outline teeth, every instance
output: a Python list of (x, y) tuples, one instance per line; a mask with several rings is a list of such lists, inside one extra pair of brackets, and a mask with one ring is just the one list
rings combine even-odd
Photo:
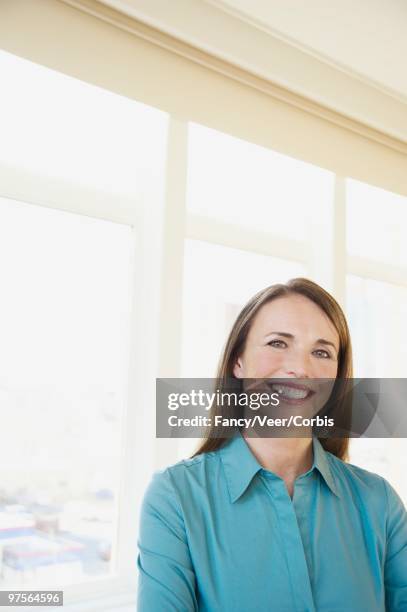
[(304, 390), (295, 388), (289, 386), (281, 385), (273, 385), (273, 388), (276, 388), (278, 394), (288, 398), (295, 399), (304, 399), (308, 396), (309, 392), (308, 390)]

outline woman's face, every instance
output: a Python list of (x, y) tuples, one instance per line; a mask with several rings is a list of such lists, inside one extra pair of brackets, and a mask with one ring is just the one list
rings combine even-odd
[(244, 350), (234, 365), (233, 373), (238, 378), (299, 378), (303, 379), (336, 378), (338, 369), (339, 336), (334, 326), (325, 313), (311, 300), (299, 294), (293, 294), (277, 298), (263, 305), (255, 317), (247, 337)]

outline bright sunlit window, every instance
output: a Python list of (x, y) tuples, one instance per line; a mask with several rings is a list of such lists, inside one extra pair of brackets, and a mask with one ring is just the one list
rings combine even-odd
[(347, 196), (346, 205), (347, 227), (347, 250), (350, 255), (394, 266), (407, 266), (407, 246), (404, 229), (407, 223), (407, 198), (373, 186), (349, 179), (345, 182)]
[(148, 178), (158, 180), (164, 152), (159, 150), (158, 144), (163, 146), (167, 124), (166, 114), (142, 104), (43, 67), (4, 52), (0, 52), (0, 72), (2, 76), (2, 93), (0, 99), (0, 162), (12, 167), (23, 168), (30, 173), (96, 189), (100, 192), (136, 196), (143, 196), (142, 188)]
[(81, 581), (115, 571), (117, 497), (120, 481), (122, 431), (125, 415), (128, 356), (130, 289), (133, 243), (132, 229), (126, 226), (73, 214), (0, 199), (0, 282), (3, 294), (0, 303), (0, 369), (1, 455), (0, 532), (2, 556), (1, 585), (45, 583), (59, 585)]
[(347, 283), (347, 296), (346, 300), (350, 325), (354, 344), (356, 368), (356, 376), (394, 378), (407, 376), (407, 331), (403, 321), (407, 296), (407, 253), (404, 230), (407, 220), (407, 198), (354, 180), (347, 180), (346, 186), (347, 252), (349, 257)]
[(308, 239), (309, 218), (319, 207), (332, 199), (333, 187), (333, 174), (316, 166), (295, 159), (268, 149), (192, 123), (189, 128), (188, 161), (188, 181), (187, 206), (190, 213), (212, 218), (225, 223), (262, 231), (289, 239), (304, 240)]
[(137, 501), (145, 490), (138, 471), (127, 470), (129, 418), (142, 409), (134, 401), (129, 408), (129, 390), (136, 376), (129, 377), (134, 329), (133, 304), (147, 266), (143, 223), (148, 209), (159, 211), (164, 191), (168, 114), (1, 51), (0, 54), (2, 93), (0, 97), (0, 275), (0, 416), (0, 585), (4, 590), (16, 587), (70, 589), (70, 593), (88, 593), (104, 584), (109, 593), (135, 575), (136, 537), (122, 537), (128, 529), (127, 515), (137, 522)]
[[(346, 225), (348, 264), (348, 272), (346, 280), (346, 305), (353, 345), (356, 377), (389, 378), (407, 377), (407, 333), (404, 321), (407, 298), (407, 253), (403, 230), (407, 219), (407, 198), (348, 178), (346, 182)], [(407, 501), (407, 489), (405, 475), (407, 468), (407, 459), (405, 451), (405, 440), (401, 438), (385, 439), (365, 439), (351, 441), (351, 461), (373, 471), (381, 474), (391, 482), (403, 499)]]
[(356, 366), (356, 371), (355, 375), (363, 377), (402, 378), (407, 376), (407, 329), (405, 325), (405, 313), (407, 301), (407, 286), (395, 285), (389, 282), (348, 275), (347, 280), (347, 299), (349, 323), (353, 340)]

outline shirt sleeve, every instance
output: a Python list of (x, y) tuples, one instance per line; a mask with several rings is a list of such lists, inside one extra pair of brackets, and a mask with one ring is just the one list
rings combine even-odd
[(195, 590), (196, 581), (187, 540), (181, 508), (171, 481), (171, 476), (168, 469), (154, 474), (144, 496), (141, 508), (137, 564), (139, 572), (138, 585), (137, 612), (196, 612), (198, 608)]
[(388, 504), (387, 537), (386, 555), (384, 572), (384, 576), (386, 599), (386, 612), (405, 612), (407, 609), (407, 513), (402, 501), (396, 492), (388, 482), (384, 480)]

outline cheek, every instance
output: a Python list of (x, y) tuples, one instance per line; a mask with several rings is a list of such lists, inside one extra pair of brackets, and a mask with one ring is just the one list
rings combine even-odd
[(321, 359), (315, 367), (315, 372), (314, 377), (317, 378), (332, 378), (332, 379), (336, 378), (337, 374), (338, 365), (337, 361), (332, 360), (328, 359), (324, 360)]
[(284, 356), (282, 352), (281, 353), (270, 351), (267, 346), (267, 349), (262, 348), (248, 356), (247, 365), (247, 371), (246, 378), (265, 378), (272, 377), (274, 372), (277, 372), (282, 366), (284, 362)]

